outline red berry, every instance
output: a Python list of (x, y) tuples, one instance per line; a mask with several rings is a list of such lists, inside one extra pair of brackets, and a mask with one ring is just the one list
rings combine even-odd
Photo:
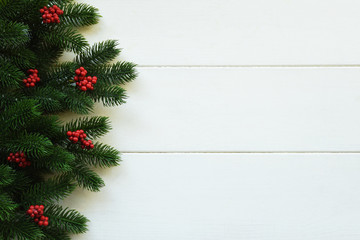
[(43, 226), (48, 226), (48, 221), (44, 221)]
[(72, 132), (70, 131), (68, 131), (67, 134), (67, 136), (72, 136)]
[(86, 91), (88, 89), (84, 86), (82, 86), (81, 89), (82, 91)]
[(40, 226), (44, 225), (43, 224), (43, 221), (39, 221), (38, 224)]

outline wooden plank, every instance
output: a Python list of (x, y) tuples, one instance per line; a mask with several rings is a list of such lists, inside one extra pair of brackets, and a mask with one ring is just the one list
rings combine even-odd
[(91, 219), (89, 233), (73, 239), (100, 240), (104, 239), (161, 240), (219, 240), (236, 240), (240, 239), (255, 240), (277, 240), (281, 239), (302, 240), (356, 240), (360, 238), (359, 206), (360, 194), (358, 185), (360, 181), (360, 154), (125, 154), (123, 164), (118, 168), (101, 171), (107, 185), (100, 194), (79, 190), (71, 197), (66, 200), (64, 204), (80, 211)]
[(180, 68), (141, 68), (139, 78), (126, 86), (129, 97), (127, 104), (114, 108), (106, 108), (100, 107), (95, 110), (95, 115), (110, 116), (114, 130), (103, 140), (126, 152), (198, 152), (262, 152), (293, 151), (297, 152), (310, 151), (360, 151), (360, 119), (360, 72), (358, 68)]
[(82, 0), (98, 7), (103, 17), (99, 25), (86, 30), (86, 35), (92, 42), (111, 38), (120, 40), (121, 45), (124, 49), (124, 58), (142, 65), (249, 65), (350, 64), (359, 64), (360, 46), (360, 35), (358, 29), (360, 18), (358, 11), (360, 4), (358, 0), (304, 0), (300, 1), (290, 0), (226, 0), (175, 0), (171, 1), (161, 0), (146, 1), (142, 0), (121, 1), (109, 0), (100, 2), (96, 0)]

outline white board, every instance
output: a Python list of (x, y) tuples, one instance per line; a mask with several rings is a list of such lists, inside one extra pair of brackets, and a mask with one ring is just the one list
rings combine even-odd
[(340, 240), (356, 240), (360, 238), (359, 206), (360, 154), (186, 154), (124, 154), (122, 166), (101, 172), (107, 185), (100, 193), (91, 193), (84, 191), (78, 191), (64, 203), (77, 209), (91, 219), (90, 232), (73, 238), (79, 240), (98, 240), (115, 239), (138, 240), (237, 240), (241, 239), (252, 240)]
[(104, 140), (125, 152), (309, 152), (336, 152), (360, 150), (360, 80), (360, 72), (358, 68), (192, 68), (141, 68), (139, 78), (134, 82), (126, 86), (129, 97), (125, 105), (115, 108), (105, 108), (101, 106), (95, 111), (97, 115), (109, 115), (114, 129)]
[(357, 29), (360, 23), (360, 17), (359, 13), (360, 4), (358, 0), (258, 0), (158, 0), (131, 0), (127, 1), (109, 0), (104, 1), (90, 0), (82, 0), (98, 7), (103, 18), (100, 24), (87, 30), (86, 35), (93, 42), (108, 39), (119, 39), (123, 52), (124, 59), (133, 61), (141, 65), (295, 65), (360, 64), (359, 58), (360, 52), (360, 34)]

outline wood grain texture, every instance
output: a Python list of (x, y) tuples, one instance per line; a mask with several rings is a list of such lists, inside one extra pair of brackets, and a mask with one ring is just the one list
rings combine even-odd
[(129, 97), (125, 105), (115, 108), (96, 108), (96, 115), (105, 115), (110, 117), (114, 129), (104, 140), (125, 152), (262, 152), (352, 151), (360, 151), (360, 143), (358, 139), (360, 135), (360, 80), (360, 69), (356, 68), (162, 68), (141, 68), (139, 78), (133, 83), (126, 86)]
[(89, 233), (73, 239), (99, 240), (112, 239), (141, 240), (240, 240), (356, 240), (360, 238), (360, 223), (357, 218), (360, 214), (358, 185), (360, 181), (360, 154), (145, 154), (124, 154), (121, 167), (103, 171), (107, 186), (99, 193), (91, 193), (79, 190), (64, 203), (86, 214), (91, 220)]
[(276, 65), (347, 64), (360, 64), (359, 58), (360, 52), (360, 34), (357, 30), (360, 23), (360, 16), (358, 12), (360, 2), (356, 0), (274, 0), (270, 1), (266, 0), (175, 0), (171, 1), (161, 0), (148, 1), (144, 0), (119, 1), (109, 0), (100, 2), (96, 0), (82, 0), (98, 7), (104, 17), (100, 24), (86, 31), (86, 35), (93, 42), (110, 38), (120, 40), (121, 45), (124, 49), (124, 58), (135, 62), (141, 65)]

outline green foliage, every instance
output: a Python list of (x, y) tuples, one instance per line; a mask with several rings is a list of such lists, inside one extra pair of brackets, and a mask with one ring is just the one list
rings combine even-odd
[(68, 4), (66, 8), (65, 9), (63, 18), (62, 16), (62, 20), (66, 25), (70, 25), (78, 27), (83, 26), (87, 26), (92, 25), (98, 23), (100, 15), (99, 15), (98, 11), (99, 10), (94, 7), (86, 4), (80, 3), (82, 4), (76, 4), (71, 3), (73, 4)]
[(20, 80), (22, 80), (25, 76), (25, 75), (19, 68), (8, 62), (3, 59), (0, 58), (0, 88), (15, 88), (19, 86)]
[[(53, 147), (49, 149), (49, 154), (46, 155), (39, 158), (34, 161), (33, 162), (33, 167), (41, 169), (47, 169), (53, 172), (64, 172), (71, 171), (73, 167), (72, 166), (75, 160), (75, 156), (69, 152), (62, 148), (57, 146)], [(61, 161), (58, 160), (61, 159)]]
[(0, 228), (0, 239), (9, 240), (17, 239), (20, 240), (36, 240), (40, 239), (45, 236), (44, 235), (41, 229), (38, 227), (32, 222), (24, 215), (19, 214), (13, 215), (11, 219), (5, 221), (1, 221)]
[(7, 194), (5, 193), (0, 193), (0, 220), (9, 220), (14, 211), (17, 207), (17, 204), (13, 202), (12, 198)]
[(8, 130), (15, 129), (19, 127), (24, 126), (28, 120), (36, 117), (40, 116), (41, 112), (39, 110), (39, 105), (37, 105), (35, 101), (23, 99), (23, 100), (14, 103), (8, 106), (7, 107), (6, 111), (3, 111), (0, 115), (0, 123), (6, 128), (3, 130)]
[(120, 49), (117, 48), (118, 43), (114, 40), (109, 40), (95, 44), (91, 47), (86, 49), (77, 56), (75, 60), (78, 64), (86, 68), (94, 66), (96, 66), (108, 63), (116, 58), (120, 53)]
[(58, 46), (63, 49), (67, 51), (72, 51), (76, 53), (81, 53), (88, 44), (85, 38), (75, 29), (63, 27), (56, 26), (54, 27), (49, 27), (48, 31), (43, 32), (41, 35), (45, 42), (47, 42), (52, 45)]
[(0, 19), (0, 48), (16, 48), (22, 46), (27, 43), (30, 39), (29, 34), (29, 30), (28, 26), (18, 22), (12, 22)]
[(64, 133), (64, 137), (67, 131), (75, 131), (80, 129), (84, 130), (85, 133), (86, 131), (87, 136), (93, 139), (100, 137), (106, 134), (111, 128), (110, 124), (109, 119), (108, 117), (81, 117), (65, 124), (63, 129)]
[(135, 70), (135, 68), (136, 64), (128, 62), (117, 62), (117, 63), (110, 65), (102, 65), (91, 67), (89, 71), (94, 75), (98, 77), (98, 79), (102, 79), (98, 82), (99, 84), (100, 85), (113, 85), (124, 84), (131, 81), (136, 78), (137, 74)]
[(50, 140), (44, 136), (41, 135), (37, 133), (30, 133), (28, 134), (18, 135), (17, 138), (11, 139), (1, 139), (0, 142), (0, 150), (11, 152), (16, 152), (20, 151), (25, 153), (30, 156), (36, 157), (40, 157), (46, 155), (48, 152), (48, 148), (53, 145), (52, 144)]
[(78, 234), (79, 233), (84, 233), (87, 229), (87, 224), (88, 220), (82, 215), (76, 211), (74, 210), (69, 210), (68, 208), (64, 208), (60, 206), (55, 205), (51, 205), (47, 207), (46, 206), (45, 211), (47, 215), (51, 219), (51, 223), (55, 228), (60, 229), (67, 232), (72, 233)]
[(63, 175), (62, 176), (66, 178), (71, 178), (75, 180), (80, 187), (87, 189), (91, 191), (100, 191), (100, 188), (104, 186), (105, 184), (104, 182), (99, 175), (85, 165), (81, 164), (76, 164), (71, 172), (68, 172)]
[(15, 173), (13, 169), (10, 167), (9, 166), (0, 164), (0, 177), (1, 175), (0, 182), (0, 188), (8, 185), (13, 182), (15, 177)]
[(122, 87), (115, 85), (108, 87), (104, 87), (100, 85), (99, 86), (95, 86), (97, 87), (96, 91), (89, 93), (89, 94), (93, 99), (94, 101), (98, 102), (102, 102), (104, 106), (114, 106), (119, 105), (125, 103), (125, 99), (127, 98), (125, 91)]
[(120, 160), (119, 151), (105, 144), (99, 143), (95, 143), (95, 148), (88, 151), (81, 151), (82, 149), (81, 148), (73, 147), (69, 149), (76, 157), (77, 161), (91, 166), (100, 167), (111, 167), (119, 165)]
[(71, 183), (69, 179), (65, 178), (54, 178), (43, 182), (39, 182), (33, 185), (25, 191), (21, 193), (22, 203), (24, 207), (29, 207), (31, 204), (36, 203), (48, 204), (59, 201), (59, 200), (63, 199), (71, 194), (71, 192), (75, 189), (75, 185)]
[[(87, 139), (97, 140), (111, 130), (109, 119), (105, 117), (95, 117), (83, 116), (64, 124), (58, 115), (68, 111), (79, 114), (87, 114), (93, 112), (95, 102), (101, 102), (106, 106), (113, 106), (123, 104), (126, 98), (125, 90), (121, 85), (129, 82), (136, 78), (135, 64), (128, 62), (113, 62), (120, 53), (117, 41), (107, 40), (90, 46), (78, 28), (95, 24), (99, 21), (100, 16), (97, 8), (84, 3), (76, 3), (72, 0), (0, 0), (0, 158), (0, 239), (10, 240), (68, 240), (72, 234), (82, 233), (87, 230), (87, 219), (75, 210), (69, 210), (58, 205), (60, 201), (70, 195), (77, 186), (92, 191), (99, 191), (105, 184), (94, 168), (118, 166), (121, 154), (113, 147), (94, 141), (94, 149), (82, 149), (80, 145), (71, 143), (65, 132), (83, 129), (87, 135)], [(74, 82), (75, 70), (83, 66), (88, 72), (87, 76), (97, 76), (98, 80), (93, 90), (81, 91)], [(40, 11), (43, 6), (52, 6), (54, 3), (65, 11), (60, 18), (60, 24), (43, 24)], [(49, 226), (39, 226), (25, 213), (30, 205), (41, 205), (45, 205), (45, 215), (50, 218)], [(31, 165), (21, 169), (18, 163), (7, 161), (9, 153), (23, 152)], [(40, 80), (34, 87), (26, 88), (22, 80), (28, 77), (28, 69), (37, 69)], [(76, 57), (71, 61), (63, 62), (59, 60), (65, 51), (75, 53)]]

